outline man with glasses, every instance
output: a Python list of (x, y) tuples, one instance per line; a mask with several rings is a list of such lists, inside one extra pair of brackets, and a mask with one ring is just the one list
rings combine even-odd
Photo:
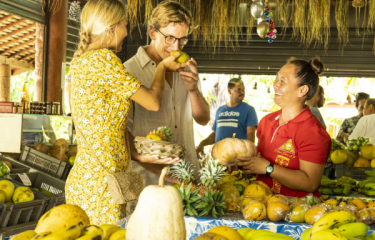
[(243, 81), (239, 78), (232, 78), (228, 83), (229, 102), (225, 105), (221, 106), (217, 111), (211, 134), (205, 139), (200, 143), (196, 150), (198, 156), (203, 150), (204, 146), (210, 145), (223, 139), (232, 137), (235, 132), (236, 138), (243, 139), (247, 139), (253, 142), (255, 141), (255, 132), (258, 125), (258, 121), (256, 113), (254, 108), (243, 101), (245, 96), (245, 87)]
[[(129, 139), (131, 144), (133, 164), (133, 170), (140, 172), (143, 177), (145, 182), (145, 186), (152, 184), (158, 184), (158, 180), (161, 170), (164, 166), (158, 163), (158, 158), (138, 154), (135, 149), (133, 142), (134, 136), (146, 136), (149, 132), (162, 126), (166, 126), (170, 128), (174, 134), (172, 141), (184, 145), (187, 150), (185, 154), (185, 159), (194, 165), (196, 175), (198, 172), (199, 166), (195, 150), (193, 123), (194, 119), (199, 125), (206, 125), (210, 119), (210, 112), (209, 107), (200, 90), (200, 84), (197, 67), (197, 63), (192, 57), (188, 63), (189, 69), (183, 70), (179, 72), (167, 72), (165, 75), (166, 85), (162, 102), (159, 112), (148, 111), (137, 103), (133, 103), (129, 113), (128, 122)], [(167, 2), (165, 1), (157, 5), (153, 11), (148, 22), (151, 41), (150, 45), (139, 47), (138, 51), (135, 56), (124, 63), (125, 68), (145, 86), (149, 87), (153, 79), (156, 67), (162, 60), (168, 57), (172, 51), (178, 50), (182, 50), (188, 41), (188, 35), (192, 29), (192, 19), (190, 11), (180, 4), (176, 2)], [(170, 182), (179, 182), (168, 177), (165, 179)], [(197, 175), (194, 178), (199, 179)]]

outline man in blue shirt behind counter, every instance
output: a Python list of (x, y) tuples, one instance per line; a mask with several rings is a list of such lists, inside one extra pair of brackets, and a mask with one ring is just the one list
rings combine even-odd
[(199, 157), (199, 153), (203, 153), (204, 146), (210, 145), (223, 139), (232, 137), (235, 132), (236, 138), (243, 139), (247, 139), (253, 142), (255, 141), (255, 132), (258, 125), (258, 121), (256, 113), (254, 108), (243, 101), (245, 96), (245, 88), (242, 80), (238, 78), (232, 78), (228, 83), (229, 102), (225, 105), (222, 106), (217, 110), (214, 125), (213, 123), (212, 133), (205, 139), (200, 143), (196, 150)]

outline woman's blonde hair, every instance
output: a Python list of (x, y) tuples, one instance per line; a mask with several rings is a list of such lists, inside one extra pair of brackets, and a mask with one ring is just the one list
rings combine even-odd
[(156, 7), (152, 12), (151, 16), (148, 22), (149, 26), (150, 27), (157, 30), (166, 26), (171, 23), (186, 23), (189, 28), (189, 35), (193, 29), (192, 24), (192, 16), (190, 11), (185, 7), (179, 3), (171, 1), (164, 1), (159, 3)]
[(80, 41), (77, 49), (74, 55), (74, 59), (78, 58), (84, 53), (87, 48), (89, 44), (95, 42), (100, 39), (110, 38), (113, 37), (113, 31), (110, 31), (113, 29), (123, 20), (127, 18), (127, 13), (125, 5), (119, 0), (89, 0), (84, 7), (81, 14)]

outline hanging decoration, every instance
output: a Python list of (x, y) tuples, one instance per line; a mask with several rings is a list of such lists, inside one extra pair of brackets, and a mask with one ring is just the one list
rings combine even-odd
[(309, 3), (309, 9), (307, 19), (308, 17), (306, 44), (306, 46), (309, 46), (314, 40), (315, 44), (314, 47), (319, 46), (322, 44), (323, 40), (323, 28), (322, 23), (323, 13), (322, 4), (323, 0), (310, 0)]
[(282, 23), (282, 30), (281, 34), (284, 35), (285, 35), (286, 31), (289, 26), (291, 20), (290, 15), (289, 0), (279, 0), (279, 5), (278, 9), (279, 15), (279, 19)]
[(336, 3), (335, 12), (335, 16), (338, 33), (338, 37), (339, 47), (342, 52), (344, 48), (349, 42), (349, 38), (348, 19), (348, 0), (338, 0), (338, 3)]
[(306, 42), (306, 1), (304, 0), (295, 0), (294, 18), (293, 21), (293, 30), (292, 37), (295, 38), (300, 38), (301, 43), (305, 44)]
[(331, 4), (331, 0), (322, 0), (323, 16), (323, 36), (324, 46), (324, 50), (327, 51), (329, 46), (330, 40), (330, 28), (331, 30), (330, 21), (330, 16)]
[(251, 6), (252, 0), (247, 0), (246, 14), (246, 18), (247, 36), (247, 41), (249, 42), (252, 38), (252, 32), (254, 23), (254, 19), (251, 15)]
[(71, 3), (69, 8), (68, 17), (71, 19), (78, 21), (80, 21), (81, 9), (80, 4), (76, 1), (75, 1)]
[[(268, 38), (268, 42), (271, 43), (276, 39), (277, 30), (275, 28), (273, 18), (273, 14), (271, 10), (276, 10), (277, 6), (277, 1), (275, 0), (267, 0), (264, 2), (254, 2), (251, 6), (251, 11), (252, 15), (256, 20), (257, 18), (257, 31), (258, 35), (262, 38)], [(260, 11), (260, 6), (262, 6), (261, 10)]]

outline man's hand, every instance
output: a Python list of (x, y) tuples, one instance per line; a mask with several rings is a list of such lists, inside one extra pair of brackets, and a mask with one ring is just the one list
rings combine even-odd
[(161, 158), (145, 155), (140, 155), (140, 162), (144, 163), (159, 164), (173, 164), (178, 163), (182, 161), (180, 158), (167, 158), (159, 159)]
[(235, 164), (239, 167), (239, 168), (243, 170), (244, 173), (251, 174), (266, 174), (266, 168), (270, 163), (268, 160), (262, 157), (261, 156), (259, 152), (257, 156), (247, 157), (238, 157), (236, 158), (240, 161)]
[(187, 64), (190, 68), (189, 71), (179, 71), (180, 75), (181, 75), (184, 82), (189, 92), (197, 91), (198, 89), (197, 84), (199, 79), (197, 67), (197, 63), (192, 57)]
[(203, 156), (204, 152), (204, 146), (199, 145), (196, 149), (197, 158), (199, 159), (200, 158), (200, 154), (202, 154)]

